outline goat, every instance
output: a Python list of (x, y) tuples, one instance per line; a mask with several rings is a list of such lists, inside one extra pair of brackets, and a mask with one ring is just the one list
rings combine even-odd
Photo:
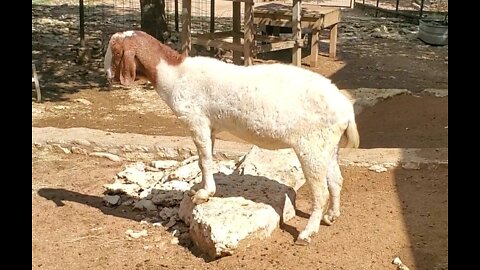
[[(309, 243), (313, 234), (318, 232), (321, 220), (330, 225), (340, 216), (340, 194), (343, 181), (338, 162), (338, 150), (340, 146), (359, 147), (359, 137), (352, 103), (327, 78), (305, 69), (284, 64), (264, 64), (245, 67), (226, 63), (216, 59), (207, 57), (190, 57), (179, 53), (142, 31), (126, 31), (112, 35), (106, 52), (104, 64), (106, 75), (109, 82), (117, 81), (127, 86), (133, 83), (138, 76), (146, 77), (154, 86), (160, 96), (178, 118), (189, 128), (199, 156), (199, 164), (202, 174), (201, 188), (196, 191), (192, 190), (189, 194), (196, 205), (205, 202), (217, 192), (213, 174), (213, 150), (216, 134), (221, 131), (227, 131), (246, 141), (266, 149), (292, 148), (300, 161), (304, 175), (312, 190), (313, 196), (313, 211), (304, 230), (300, 233), (295, 243), (305, 245)], [(330, 207), (326, 210), (330, 198)]]

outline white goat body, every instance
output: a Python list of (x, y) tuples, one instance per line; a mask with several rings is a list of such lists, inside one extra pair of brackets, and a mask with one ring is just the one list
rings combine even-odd
[[(310, 242), (310, 236), (318, 231), (321, 218), (329, 225), (340, 215), (340, 193), (343, 181), (338, 164), (338, 148), (342, 135), (346, 140), (346, 147), (359, 147), (359, 138), (352, 103), (325, 77), (305, 69), (283, 64), (256, 65), (247, 67), (230, 64), (208, 57), (188, 57), (179, 54), (142, 31), (129, 31), (112, 35), (105, 59), (105, 69), (109, 81), (118, 79), (123, 84), (127, 85), (133, 82), (138, 74), (142, 74), (155, 85), (156, 91), (172, 110), (187, 126), (191, 130), (193, 140), (197, 148), (200, 160), (199, 165), (202, 171), (202, 181), (200, 190), (191, 192), (193, 203), (202, 203), (215, 194), (216, 188), (213, 177), (212, 156), (215, 134), (221, 131), (228, 131), (240, 138), (266, 149), (293, 148), (299, 159), (306, 179), (312, 188), (313, 200), (313, 210), (306, 227), (298, 236), (297, 243), (304, 244)], [(329, 198), (331, 202), (328, 211), (325, 211)]]

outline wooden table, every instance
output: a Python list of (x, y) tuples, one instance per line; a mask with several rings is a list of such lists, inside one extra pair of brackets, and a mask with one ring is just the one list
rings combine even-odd
[[(211, 33), (191, 35), (191, 0), (182, 0), (182, 19), (181, 50), (189, 53), (192, 43), (208, 47), (221, 48), (233, 51), (233, 60), (235, 64), (241, 64), (241, 54), (244, 58), (244, 65), (252, 65), (255, 54), (293, 48), (292, 61), (294, 65), (301, 66), (301, 49), (303, 42), (301, 38), (301, 28), (312, 29), (311, 48), (311, 66), (317, 66), (318, 58), (318, 42), (320, 29), (331, 27), (330, 36), (330, 57), (335, 57), (336, 51), (337, 25), (340, 20), (340, 8), (321, 7), (316, 5), (306, 5), (302, 7), (300, 0), (293, 0), (293, 5), (287, 5), (282, 3), (270, 2), (266, 4), (261, 3), (254, 11), (254, 0), (225, 0), (232, 1), (233, 17), (233, 27), (232, 31), (215, 32)], [(287, 38), (255, 34), (255, 25), (266, 25), (292, 27), (292, 38)], [(241, 32), (241, 18), (240, 2), (244, 2), (244, 32)]]
[(293, 48), (292, 59), (293, 64), (301, 66), (301, 50), (300, 43), (302, 42), (301, 37), (301, 29), (312, 29), (310, 64), (315, 68), (318, 64), (318, 48), (319, 34), (322, 29), (330, 28), (330, 37), (329, 56), (334, 58), (336, 55), (336, 49), (338, 25), (340, 21), (340, 8), (334, 7), (325, 7), (314, 5), (300, 4), (300, 1), (294, 1), (293, 6), (285, 4), (281, 2), (268, 2), (268, 4), (257, 6), (254, 11), (254, 23), (258, 25), (268, 25), (282, 27), (292, 27), (294, 39), (298, 45)]

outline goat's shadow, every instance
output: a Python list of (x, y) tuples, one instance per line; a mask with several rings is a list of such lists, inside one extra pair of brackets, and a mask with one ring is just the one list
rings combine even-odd
[[(263, 203), (271, 206), (280, 215), (280, 229), (286, 231), (291, 234), (294, 240), (298, 237), (299, 231), (294, 227), (283, 222), (284, 208), (287, 199), (295, 205), (295, 199), (296, 193), (294, 189), (277, 181), (261, 176), (232, 174), (228, 175), (221, 173), (214, 174), (217, 190), (215, 197), (223, 198), (234, 197), (242, 197), (257, 203)], [(98, 209), (104, 214), (133, 220), (139, 222), (146, 217), (154, 219), (159, 217), (156, 212), (141, 211), (141, 215), (138, 210), (133, 210), (131, 206), (126, 206), (122, 205), (115, 207), (106, 206), (102, 196), (97, 196), (85, 194), (60, 188), (43, 188), (38, 190), (38, 195), (52, 201), (59, 207), (65, 206), (64, 201), (69, 201), (84, 204)], [(163, 196), (171, 199), (159, 205), (159, 210), (163, 207), (178, 205), (181, 199), (184, 195), (184, 192), (176, 190), (152, 190), (152, 193), (162, 193)], [(202, 252), (188, 239), (179, 242), (180, 245), (190, 250), (193, 255), (202, 258), (206, 261), (211, 261), (207, 254)], [(293, 215), (297, 215), (307, 219), (309, 215), (297, 210)], [(122, 195), (122, 202), (133, 198), (129, 195)]]

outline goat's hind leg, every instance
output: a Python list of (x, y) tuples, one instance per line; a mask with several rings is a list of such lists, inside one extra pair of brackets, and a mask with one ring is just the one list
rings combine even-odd
[(330, 195), (330, 204), (328, 212), (324, 215), (322, 220), (328, 225), (332, 225), (335, 220), (340, 216), (340, 195), (343, 183), (343, 179), (338, 162), (338, 154), (339, 148), (337, 144), (334, 151), (333, 156), (327, 170), (327, 176), (326, 174), (328, 188)]
[(192, 137), (197, 149), (199, 157), (199, 166), (201, 170), (202, 176), (202, 181), (200, 185), (200, 189), (196, 191), (191, 191), (192, 198), (192, 202), (196, 204), (200, 204), (208, 201), (209, 197), (214, 195), (216, 191), (216, 185), (213, 176), (213, 138), (211, 130), (208, 124), (201, 122), (197, 122), (195, 126), (198, 127), (194, 130), (192, 130)]
[(313, 209), (305, 229), (301, 231), (296, 241), (296, 244), (303, 245), (308, 244), (311, 240), (310, 236), (319, 231), (321, 221), (326, 207), (327, 207), (329, 196), (329, 192), (326, 179), (326, 175), (327, 167), (331, 158), (333, 149), (334, 147), (327, 144), (321, 144), (316, 140), (307, 145), (298, 147), (295, 151), (301, 163), (303, 172), (307, 181), (310, 185), (312, 191), (313, 201)]

